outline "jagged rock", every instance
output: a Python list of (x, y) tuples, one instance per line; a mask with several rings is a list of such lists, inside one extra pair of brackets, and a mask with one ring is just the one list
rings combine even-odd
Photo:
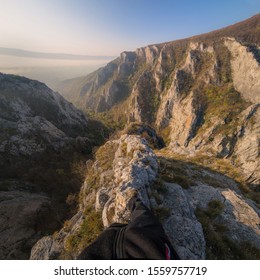
[(198, 221), (190, 204), (189, 200), (186, 196), (184, 190), (179, 185), (175, 184), (170, 184), (168, 183), (164, 185), (167, 187), (167, 193), (161, 206), (169, 210), (169, 214), (167, 218), (163, 224), (164, 228), (170, 239), (175, 246), (175, 248), (181, 259), (205, 259), (206, 256), (205, 251), (205, 247), (206, 245), (203, 232), (201, 225)]
[(223, 189), (213, 188), (212, 186), (204, 185), (198, 185), (190, 188), (186, 191), (194, 209), (199, 208), (207, 209), (209, 202), (214, 201), (219, 201), (223, 205), (223, 209), (219, 215), (216, 219), (219, 224), (226, 227), (225, 235), (234, 242), (238, 245), (243, 242), (248, 242), (252, 245), (259, 249), (260, 247), (260, 235), (259, 222), (260, 224), (259, 212), (252, 202), (244, 199), (234, 191), (227, 189)]
[[(251, 19), (221, 30), (183, 40), (139, 48), (134, 52), (123, 52), (120, 57), (88, 76), (67, 83), (68, 87), (66, 93), (77, 106), (86, 108), (97, 112), (108, 111), (116, 122), (135, 122), (153, 124), (163, 134), (169, 145), (167, 151), (171, 154), (180, 154), (195, 160), (197, 156), (202, 158), (206, 155), (212, 162), (214, 168), (214, 158), (224, 158), (228, 168), (237, 168), (247, 181), (255, 186), (259, 185), (259, 122), (259, 38), (255, 31), (255, 26), (259, 26), (260, 16), (258, 15)], [(243, 196), (243, 192), (238, 190), (238, 184), (231, 178), (206, 169), (199, 165), (195, 167), (183, 162), (172, 170), (171, 183), (166, 183), (167, 193), (161, 193), (153, 188), (153, 184), (158, 177), (158, 159), (145, 140), (136, 135), (123, 135), (120, 139), (107, 142), (102, 151), (104, 155), (99, 154), (92, 168), (93, 174), (89, 174), (82, 188), (80, 210), (67, 231), (63, 228), (54, 239), (64, 249), (71, 236), (80, 228), (85, 219), (84, 212), (91, 205), (95, 203), (95, 209), (102, 212), (102, 218), (105, 228), (114, 222), (127, 222), (129, 217), (126, 207), (129, 200), (137, 192), (146, 205), (156, 210), (165, 210), (168, 214), (163, 224), (174, 246), (181, 257), (185, 259), (205, 259), (205, 239), (199, 219), (199, 214), (195, 211), (210, 211), (209, 206), (215, 203), (219, 208), (216, 215), (208, 215), (209, 223), (216, 223), (225, 229), (224, 234), (228, 239), (237, 244), (248, 242), (253, 247), (259, 250), (259, 211), (256, 204)], [(31, 108), (29, 106), (21, 117), (29, 117)], [(51, 240), (41, 245), (47, 249), (53, 244)], [(76, 257), (80, 249), (76, 246), (76, 251), (72, 253), (72, 258)], [(21, 102), (17, 101), (13, 106), (17, 108), (21, 107)], [(183, 190), (180, 185), (188, 189)]]
[(253, 245), (259, 249), (260, 247), (260, 229), (259, 227), (260, 223), (259, 210), (258, 213), (248, 204), (248, 202), (234, 192), (230, 190), (225, 190), (227, 191), (222, 191), (222, 195), (224, 196), (225, 200), (224, 204), (225, 206), (223, 213), (220, 217), (220, 222), (223, 218), (223, 224), (229, 225), (228, 227), (229, 231), (227, 235), (231, 239), (235, 242), (248, 242)]
[(126, 208), (127, 203), (133, 195), (134, 190), (138, 191), (140, 197), (145, 204), (149, 207), (149, 199), (146, 188), (155, 180), (158, 170), (158, 165), (156, 157), (146, 141), (137, 136), (131, 135), (123, 135), (119, 141), (119, 147), (115, 154), (115, 158), (113, 164), (115, 182), (117, 190), (115, 190), (116, 195), (115, 202), (115, 216), (113, 220), (117, 222), (125, 222), (129, 220), (129, 214)]
[[(120, 222), (127, 223), (130, 215), (126, 205), (133, 196), (138, 195), (147, 206), (166, 215), (162, 220), (162, 224), (174, 247), (182, 259), (206, 259), (206, 244), (203, 229), (195, 214), (197, 209), (207, 209), (210, 202), (219, 201), (224, 208), (217, 217), (212, 217), (220, 224), (228, 229), (225, 233), (228, 238), (238, 243), (246, 241), (256, 248), (259, 248), (259, 216), (260, 212), (252, 201), (243, 198), (235, 182), (221, 174), (204, 169), (192, 169), (187, 163), (185, 173), (187, 169), (191, 178), (196, 177), (194, 185), (184, 190), (179, 184), (163, 182), (163, 194), (159, 192), (153, 184), (158, 176), (158, 160), (146, 141), (139, 136), (133, 135), (122, 135), (120, 139), (107, 142), (103, 148), (114, 147), (114, 155), (113, 164), (105, 167), (99, 159), (92, 165), (94, 172), (98, 172), (100, 176), (95, 190), (88, 190), (88, 177), (82, 188), (81, 193), (82, 199), (80, 210), (60, 231), (60, 232), (51, 238), (41, 240), (34, 246), (31, 257), (32, 259), (43, 258), (49, 259), (54, 257), (62, 259), (64, 250), (68, 253), (65, 248), (68, 241), (80, 228), (85, 219), (83, 212), (95, 201), (95, 210), (102, 211), (103, 226), (107, 227), (114, 222)], [(77, 248), (69, 253), (70, 258), (76, 259), (81, 249)], [(207, 180), (218, 184), (221, 188), (202, 183)], [(102, 176), (102, 172), (111, 173), (108, 177)], [(104, 186), (104, 178), (107, 178), (107, 187)]]
[[(241, 139), (236, 134), (235, 130), (241, 126), (240, 112), (230, 99), (227, 111), (221, 114), (221, 106), (214, 108), (215, 101), (207, 96), (210, 91), (216, 91), (216, 101), (223, 90), (226, 94), (227, 98), (223, 98), (223, 106), (228, 100), (228, 96), (234, 87), (237, 91), (233, 101), (234, 104), (241, 103), (241, 111), (254, 104), (259, 103), (259, 60), (259, 41), (255, 34), (255, 26), (259, 25), (259, 15), (256, 16), (238, 24), (220, 30), (215, 32), (194, 37), (187, 39), (139, 48), (134, 52), (123, 52), (117, 59), (81, 80), (69, 81), (76, 84), (73, 99), (78, 106), (85, 106), (95, 111), (111, 110), (111, 114), (117, 122), (124, 120), (155, 125), (157, 130), (161, 131), (174, 152), (191, 155), (201, 152), (209, 153), (217, 157), (233, 159), (241, 154), (245, 154), (241, 145), (245, 147), (252, 144), (241, 143)], [(253, 184), (258, 184), (258, 173), (252, 169), (258, 169), (259, 159), (251, 157), (249, 167), (244, 158), (238, 159), (238, 166), (246, 179)], [(259, 132), (254, 126), (250, 131), (251, 135), (255, 135)], [(72, 95), (74, 90), (69, 86), (65, 94)], [(85, 83), (84, 87), (78, 92), (78, 85)], [(206, 107), (212, 108), (213, 114)], [(212, 103), (212, 107), (208, 106), (208, 102)], [(254, 142), (251, 136), (250, 143)], [(242, 152), (235, 153), (236, 149)], [(257, 162), (257, 166), (253, 162)]]
[(255, 105), (257, 106), (253, 106), (244, 112), (243, 116), (244, 120), (244, 123), (240, 129), (240, 132), (238, 137), (237, 142), (234, 148), (234, 153), (237, 158), (237, 164), (243, 171), (246, 177), (247, 181), (254, 184), (260, 184), (260, 163), (259, 156), (260, 152), (259, 148), (260, 136), (260, 109), (259, 105)]
[(145, 58), (145, 62), (148, 64), (152, 64), (158, 55), (159, 51), (158, 47), (156, 46), (148, 46), (146, 47), (137, 49), (136, 52), (137, 56), (142, 57), (140, 58)]
[(258, 61), (255, 57), (255, 54), (248, 48), (244, 46), (233, 38), (227, 38), (225, 41), (226, 46), (228, 47), (232, 55), (232, 60), (231, 60), (233, 80), (235, 88), (242, 94), (245, 99), (250, 101), (254, 103), (260, 103), (260, 65)]
[[(107, 142), (105, 146), (115, 145), (117, 147), (114, 158), (111, 171), (107, 170), (104, 172), (110, 173), (110, 177), (104, 177), (108, 180), (105, 187), (99, 184), (100, 188), (96, 191), (85, 192), (88, 188), (88, 178), (82, 186), (81, 194), (89, 193), (82, 200), (79, 212), (66, 224), (69, 224), (69, 231), (65, 225), (55, 236), (38, 241), (32, 249), (31, 259), (39, 259), (43, 257), (50, 260), (53, 256), (60, 257), (66, 246), (67, 241), (80, 227), (84, 219), (83, 213), (89, 206), (94, 197), (95, 209), (102, 212), (102, 219), (105, 227), (109, 226), (112, 222), (128, 222), (130, 214), (126, 209), (126, 205), (131, 198), (138, 193), (146, 205), (150, 208), (150, 203), (148, 193), (149, 187), (153, 182), (157, 176), (158, 166), (156, 156), (148, 145), (147, 141), (139, 136), (131, 135), (124, 135), (118, 140), (111, 141), (112, 143)], [(97, 160), (92, 166), (96, 171), (100, 173), (99, 183), (105, 179), (102, 175), (102, 168)], [(75, 258), (81, 252), (72, 252), (70, 258)], [(109, 180), (115, 182), (111, 185)]]
[[(75, 192), (78, 183), (68, 183), (64, 189), (58, 184), (66, 175), (67, 170), (61, 162), (62, 154), (66, 152), (66, 161), (71, 160), (72, 154), (76, 155), (78, 152), (86, 154), (90, 152), (93, 146), (93, 140), (98, 141), (99, 132), (95, 134), (100, 126), (96, 121), (96, 127), (91, 127), (92, 121), (85, 117), (82, 112), (77, 109), (59, 94), (54, 92), (42, 83), (18, 76), (0, 73), (0, 197), (0, 220), (2, 220), (0, 227), (0, 259), (28, 259), (31, 248), (35, 242), (43, 236), (45, 232), (55, 230), (60, 224), (60, 220), (64, 219), (67, 214), (61, 206), (62, 202), (56, 200), (55, 196), (64, 197), (63, 205), (69, 192)], [(92, 136), (88, 137), (91, 132)], [(70, 179), (74, 180), (75, 176)]]
[[(84, 143), (84, 150), (86, 145), (90, 146), (88, 137), (83, 137), (88, 129), (88, 123), (86, 117), (70, 103), (57, 93), (54, 92), (42, 83), (25, 78), (12, 75), (0, 74), (0, 124), (3, 131), (1, 138), (0, 151), (16, 156), (24, 155), (29, 156), (34, 154), (43, 152), (51, 148), (55, 150), (59, 150), (66, 145), (74, 145), (78, 146)], [(81, 143), (78, 136), (81, 136)]]
[(31, 251), (31, 254), (30, 259), (35, 260), (50, 260), (57, 259), (57, 258), (59, 255), (61, 250), (60, 247), (57, 242), (55, 242), (51, 236), (46, 236), (39, 240), (33, 247)]

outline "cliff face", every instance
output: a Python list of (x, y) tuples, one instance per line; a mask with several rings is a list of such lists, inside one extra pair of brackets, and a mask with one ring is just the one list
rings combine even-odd
[[(64, 82), (62, 93), (77, 106), (109, 121), (125, 125), (125, 129), (97, 150), (95, 161), (88, 161), (86, 167), (87, 175), (80, 192), (79, 211), (54, 235), (45, 237), (37, 242), (31, 251), (31, 259), (76, 259), (83, 249), (89, 244), (108, 226), (114, 222), (127, 222), (129, 215), (125, 206), (136, 190), (145, 204), (153, 210), (160, 220), (174, 247), (182, 259), (260, 259), (259, 205), (260, 163), (259, 157), (260, 129), (260, 83), (260, 50), (260, 15), (256, 16), (248, 20), (220, 30), (183, 40), (144, 47), (132, 52), (123, 52), (120, 57), (88, 76)], [(155, 130), (164, 140), (156, 135)]]
[(80, 153), (84, 150), (85, 157), (90, 153), (93, 146), (102, 140), (98, 127), (102, 128), (101, 124), (95, 123), (95, 127), (92, 120), (88, 120), (80, 111), (58, 94), (51, 90), (42, 83), (17, 76), (0, 74), (0, 217), (1, 223), (0, 228), (0, 259), (27, 259), (32, 245), (47, 232), (53, 232), (68, 215), (66, 208), (66, 198), (70, 193), (74, 193), (79, 190), (81, 183), (71, 169), (75, 160), (83, 160)]
[(200, 152), (214, 157), (229, 158), (230, 162), (241, 169), (244, 179), (249, 183), (256, 185), (260, 183), (259, 156), (259, 95), (260, 67), (259, 44), (260, 16), (257, 15), (251, 19), (217, 31), (183, 40), (150, 46), (138, 49), (134, 52), (123, 52), (119, 58), (85, 78), (86, 83), (80, 89), (71, 87), (63, 93), (68, 97), (79, 107), (89, 111), (94, 111), (97, 115), (101, 113), (117, 122), (126, 123), (133, 122), (146, 123), (151, 125), (163, 136), (169, 147), (169, 151), (194, 156)]
[[(64, 223), (63, 227), (54, 234), (40, 239), (34, 246), (31, 252), (31, 259), (76, 259), (83, 249), (89, 244), (112, 222), (127, 222), (129, 215), (125, 206), (136, 191), (145, 204), (153, 210), (160, 220), (181, 259), (260, 259), (259, 204), (260, 163), (259, 158), (260, 126), (259, 83), (260, 79), (259, 64), (259, 45), (260, 15), (251, 19), (217, 31), (183, 40), (139, 48), (134, 52), (123, 52), (120, 57), (88, 76), (64, 82), (63, 94), (77, 106), (109, 121), (124, 124), (126, 128), (97, 150), (94, 161), (87, 161), (85, 168), (87, 175), (80, 191), (78, 212)], [(51, 144), (65, 132), (58, 124), (54, 124), (57, 130), (49, 128), (54, 134)], [(36, 209), (39, 205), (46, 203), (45, 197), (37, 197)], [(156, 135), (155, 130), (164, 140)]]

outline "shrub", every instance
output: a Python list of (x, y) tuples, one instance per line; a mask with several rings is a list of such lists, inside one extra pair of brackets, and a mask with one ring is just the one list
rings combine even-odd
[(253, 245), (246, 242), (236, 243), (227, 237), (228, 228), (225, 225), (218, 223), (216, 218), (222, 213), (224, 206), (222, 202), (215, 200), (211, 200), (208, 205), (207, 209), (196, 208), (196, 215), (202, 226), (206, 242), (206, 253), (207, 259), (235, 259), (259, 259), (260, 255), (260, 250), (254, 247)]
[(112, 168), (113, 160), (115, 156), (115, 153), (118, 147), (118, 144), (111, 142), (107, 142), (107, 143), (99, 148), (96, 152), (96, 160), (98, 160), (100, 166), (104, 171), (108, 170)]
[(100, 212), (96, 212), (93, 206), (89, 207), (85, 210), (84, 215), (85, 215), (84, 220), (81, 225), (77, 232), (71, 235), (66, 239), (65, 246), (65, 250), (67, 254), (71, 254), (73, 255), (77, 252), (81, 251), (97, 238), (99, 236), (103, 229), (102, 217)]

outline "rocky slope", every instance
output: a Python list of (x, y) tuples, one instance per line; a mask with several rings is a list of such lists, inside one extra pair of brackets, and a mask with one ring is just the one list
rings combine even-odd
[[(153, 210), (161, 221), (174, 247), (182, 259), (200, 259), (211, 258), (228, 259), (259, 258), (260, 247), (259, 210), (254, 202), (244, 197), (235, 181), (217, 172), (189, 163), (174, 160), (164, 155), (164, 150), (154, 153), (145, 139), (138, 135), (123, 134), (119, 139), (109, 141), (96, 152), (96, 161), (88, 163), (89, 171), (81, 190), (79, 211), (74, 217), (66, 222), (61, 230), (54, 235), (45, 237), (37, 242), (34, 246), (31, 253), (31, 259), (75, 259), (86, 246), (97, 237), (102, 230), (114, 222), (127, 222), (129, 214), (126, 210), (126, 204), (136, 190), (144, 203)], [(178, 170), (191, 182), (177, 180)]]
[(79, 79), (66, 82), (67, 89), (63, 89), (62, 93), (77, 106), (88, 111), (94, 111), (97, 117), (101, 115), (105, 120), (111, 119), (118, 123), (125, 124), (131, 122), (147, 123), (153, 126), (164, 138), (168, 145), (170, 152), (185, 154), (193, 157), (201, 153), (213, 157), (228, 158), (232, 164), (240, 169), (242, 180), (254, 186), (258, 186), (260, 182), (259, 145), (259, 131), (260, 69), (259, 65), (260, 57), (260, 14), (247, 20), (220, 30), (187, 39), (140, 48), (133, 52), (123, 52), (120, 57), (88, 76)]
[[(17, 178), (9, 173), (17, 158), (28, 157), (38, 159), (37, 154), (46, 149), (44, 171), (50, 162), (50, 156), (61, 150), (63, 163), (72, 162), (69, 157), (74, 149), (84, 151), (93, 145), (97, 135), (81, 134), (81, 126), (88, 128), (89, 120), (83, 121), (71, 104), (67, 104), (69, 113), (62, 114), (64, 98), (46, 89), (43, 101), (49, 96), (49, 105), (53, 106), (51, 99), (56, 100), (55, 112), (46, 112), (35, 108), (37, 101), (32, 104), (20, 100), (16, 95), (11, 111), (24, 113), (11, 113), (3, 105), (2, 126), (8, 125), (1, 143), (2, 151), (9, 157), (1, 176), (5, 179), (3, 194), (6, 201), (10, 200), (5, 190), (14, 192), (13, 197), (19, 201), (23, 217), (37, 213), (40, 217), (33, 216), (38, 223), (27, 242), (33, 242), (45, 235), (33, 247), (30, 259), (76, 259), (82, 250), (113, 222), (126, 222), (129, 216), (125, 206), (136, 190), (145, 204), (152, 209), (161, 221), (176, 250), (182, 259), (260, 259), (259, 207), (260, 203), (259, 190), (260, 178), (259, 141), (260, 133), (259, 78), (260, 14), (252, 18), (224, 29), (182, 40), (139, 48), (134, 52), (123, 52), (120, 57), (88, 76), (66, 82), (62, 93), (77, 106), (110, 123), (114, 122), (125, 128), (95, 152), (95, 161), (89, 160), (82, 169), (87, 173), (79, 194), (79, 208), (76, 214), (65, 222), (54, 234), (45, 234), (42, 230), (49, 204), (53, 202), (42, 186), (35, 193), (35, 178)], [(66, 169), (55, 164), (49, 168), (56, 172), (48, 174), (52, 180), (60, 173), (64, 180), (58, 184), (64, 186), (69, 177)], [(26, 92), (42, 91), (42, 85), (33, 82), (33, 86), (26, 88)], [(24, 191), (26, 186), (30, 196), (24, 198), (18, 191)], [(30, 173), (40, 175), (42, 170), (30, 168)], [(2, 104), (8, 104), (6, 95), (3, 90)], [(24, 206), (26, 199), (32, 201), (26, 205), (34, 205), (28, 209)], [(25, 93), (22, 87), (12, 93)], [(9, 247), (2, 246), (10, 256)], [(8, 226), (7, 231), (14, 227), (20, 231), (20, 227)], [(55, 198), (58, 192), (50, 192)], [(24, 109), (19, 111), (21, 101)], [(63, 202), (66, 197), (58, 195)], [(81, 124), (74, 124), (78, 118)], [(35, 131), (40, 132), (35, 139)], [(45, 176), (41, 176), (40, 180), (45, 180)], [(26, 136), (25, 144), (21, 141)]]
[[(98, 129), (102, 129), (101, 125), (88, 119), (70, 103), (57, 93), (51, 90), (42, 83), (13, 75), (0, 74), (0, 222), (0, 259), (28, 259), (31, 247), (40, 237), (48, 232), (53, 232), (68, 214), (65, 205), (66, 196), (79, 190), (80, 182), (77, 175), (73, 174), (72, 163), (77, 158), (78, 162), (86, 157), (94, 145), (99, 145), (102, 140), (102, 136)], [(81, 156), (83, 151), (86, 156)]]
[[(87, 162), (87, 176), (80, 193), (79, 210), (75, 216), (64, 223), (63, 227), (53, 235), (47, 236), (37, 242), (31, 251), (31, 259), (75, 259), (86, 246), (97, 237), (102, 230), (113, 222), (126, 222), (130, 214), (124, 208), (136, 189), (146, 205), (152, 209), (161, 221), (176, 250), (182, 259), (260, 259), (259, 205), (260, 163), (259, 156), (260, 124), (260, 14), (247, 20), (220, 30), (187, 39), (140, 48), (133, 52), (123, 52), (120, 57), (88, 76), (65, 82), (61, 92), (78, 107), (93, 114), (110, 125), (115, 124), (125, 128), (96, 152), (96, 160)], [(157, 136), (155, 130), (164, 140)]]

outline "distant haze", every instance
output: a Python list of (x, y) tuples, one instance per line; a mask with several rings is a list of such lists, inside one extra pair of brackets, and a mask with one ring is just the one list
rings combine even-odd
[(45, 83), (54, 90), (60, 82), (64, 80), (86, 75), (105, 65), (115, 57), (108, 56), (98, 56), (76, 55), (70, 54), (48, 53), (42, 53), (16, 49), (4, 48), (0, 48), (0, 72), (19, 75), (38, 80)]
[(10, 48), (6, 48), (0, 47), (0, 54), (5, 55), (19, 57), (41, 58), (44, 59), (52, 59), (71, 60), (110, 60), (114, 58), (115, 57), (109, 56), (100, 56), (80, 55), (69, 54), (59, 53), (50, 53), (36, 52), (18, 49)]
[(170, 41), (214, 30), (240, 21), (260, 12), (260, 0), (220, 0), (216, 1), (200, 0), (108, 0), (22, 0), (0, 0), (0, 71), (7, 73), (13, 73), (22, 75), (42, 81), (53, 87), (61, 80), (85, 75), (112, 60), (111, 56), (118, 56), (123, 51), (130, 51), (146, 45)]

